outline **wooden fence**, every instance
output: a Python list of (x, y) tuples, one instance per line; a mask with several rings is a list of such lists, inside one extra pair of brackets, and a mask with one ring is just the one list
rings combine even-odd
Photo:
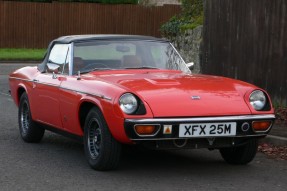
[(107, 5), (91, 3), (58, 3), (60, 2), (46, 3), (16, 2), (9, 1), (0, 1), (0, 48), (45, 48), (52, 39), (65, 35), (78, 34), (130, 34), (147, 35), (160, 37), (160, 26), (167, 21), (174, 15), (180, 12), (180, 6), (176, 5), (168, 5), (157, 7), (147, 7), (129, 4), (123, 5)]
[(287, 0), (205, 0), (205, 15), (204, 40), (202, 59), (202, 69), (203, 73), (227, 76), (243, 80), (257, 85), (267, 90), (272, 96), (274, 102), (287, 105)]

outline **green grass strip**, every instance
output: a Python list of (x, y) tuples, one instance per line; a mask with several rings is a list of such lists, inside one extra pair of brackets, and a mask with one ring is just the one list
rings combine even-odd
[(31, 61), (36, 60), (34, 61), (43, 60), (44, 54), (45, 56), (46, 49), (12, 49), (0, 48), (0, 61), (12, 60), (19, 61), (23, 60), (24, 61)]

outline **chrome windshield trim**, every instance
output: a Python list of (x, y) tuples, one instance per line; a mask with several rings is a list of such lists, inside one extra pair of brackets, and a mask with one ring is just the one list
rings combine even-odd
[(128, 119), (124, 120), (127, 122), (138, 123), (150, 123), (169, 122), (198, 122), (217, 121), (236, 121), (241, 120), (239, 121), (246, 120), (256, 120), (271, 119), (269, 120), (275, 119), (275, 115), (273, 114), (265, 114), (261, 115), (251, 115), (233, 116), (215, 117), (203, 117), (185, 118), (159, 118), (141, 119)]
[(69, 76), (72, 76), (73, 74), (73, 66), (74, 62), (73, 64), (74, 50), (74, 42), (73, 42), (69, 45), (70, 47), (70, 53), (69, 57), (70, 55), (69, 60)]
[[(179, 57), (184, 64), (184, 68), (185, 67), (187, 71), (189, 71), (190, 74), (192, 74), (192, 70), (191, 72), (190, 70), (187, 66), (186, 63), (179, 52), (178, 51), (174, 46), (172, 43), (169, 43), (172, 47), (174, 51), (178, 54)], [(183, 70), (182, 72), (184, 72)]]

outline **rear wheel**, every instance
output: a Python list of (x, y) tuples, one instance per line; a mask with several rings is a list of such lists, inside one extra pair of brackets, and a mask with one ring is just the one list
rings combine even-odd
[(117, 168), (119, 164), (121, 152), (121, 144), (116, 141), (111, 134), (108, 127), (106, 122), (101, 112), (95, 107), (90, 110), (87, 116), (85, 121), (84, 134), (84, 144), (85, 154), (89, 164), (93, 169), (100, 170), (111, 170)]
[(20, 99), (20, 101), (18, 113), (18, 119), (20, 134), (22, 139), (26, 142), (32, 143), (33, 142), (39, 142), (42, 140), (44, 133), (45, 130), (42, 128), (37, 126), (37, 125), (32, 119), (31, 114), (28, 97), (26, 93), (23, 93)]
[(221, 155), (226, 162), (231, 164), (242, 165), (247, 164), (253, 160), (257, 152), (258, 146), (258, 141), (257, 139), (253, 139), (253, 140), (248, 141), (245, 145), (237, 147), (228, 148), (224, 148), (220, 149), (220, 151)]

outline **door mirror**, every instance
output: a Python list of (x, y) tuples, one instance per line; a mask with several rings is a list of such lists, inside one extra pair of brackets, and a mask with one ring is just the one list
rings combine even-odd
[(59, 70), (60, 66), (56, 64), (50, 63), (47, 64), (48, 72), (58, 74), (59, 72)]
[(188, 68), (192, 71), (194, 68), (194, 62), (191, 62), (186, 64)]

